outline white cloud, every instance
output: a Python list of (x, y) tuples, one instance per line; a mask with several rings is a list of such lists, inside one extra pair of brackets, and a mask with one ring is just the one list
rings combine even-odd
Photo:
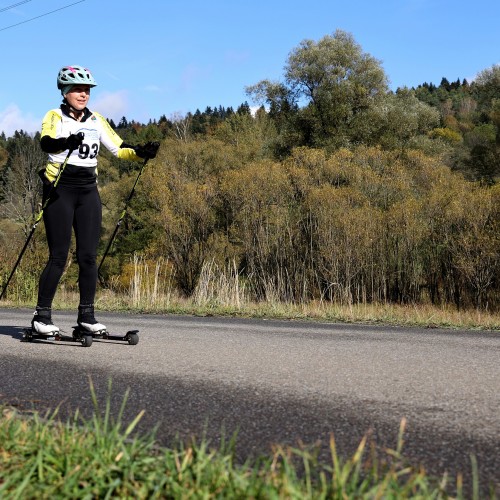
[(250, 106), (250, 111), (252, 116), (255, 117), (255, 116), (257, 112), (260, 108), (260, 106)]
[(7, 137), (12, 136), (16, 130), (18, 131), (22, 130), (31, 134), (32, 134), (40, 130), (41, 126), (41, 119), (37, 119), (30, 114), (24, 114), (16, 104), (9, 104), (6, 109), (0, 111), (0, 133), (4, 132)]
[[(7, 137), (12, 136), (16, 130), (18, 131), (22, 130), (31, 134), (35, 133), (41, 129), (42, 118), (36, 118), (31, 114), (23, 112), (16, 104), (12, 103), (7, 106), (4, 110), (0, 110), (0, 135), (3, 131)], [(122, 117), (126, 115), (129, 109), (129, 105), (126, 90), (113, 93), (107, 92), (102, 92), (89, 102), (89, 108), (98, 112), (107, 118), (111, 118), (115, 121), (119, 121)]]
[(112, 92), (102, 92), (94, 99), (89, 104), (89, 108), (93, 111), (95, 111), (103, 115), (104, 117), (118, 121), (124, 116), (126, 116), (129, 106), (127, 92), (125, 91)]

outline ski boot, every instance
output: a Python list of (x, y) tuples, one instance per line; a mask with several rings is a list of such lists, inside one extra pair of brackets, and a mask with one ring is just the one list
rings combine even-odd
[(78, 310), (78, 317), (77, 321), (78, 327), (82, 334), (97, 336), (101, 336), (105, 335), (107, 331), (106, 326), (96, 321), (94, 314), (94, 307), (93, 303), (88, 305), (79, 305)]
[(59, 334), (60, 329), (53, 324), (51, 316), (51, 307), (41, 307), (37, 306), (35, 311), (33, 317), (31, 324), (32, 333), (40, 335), (53, 336)]
[(31, 323), (31, 327), (24, 329), (22, 340), (29, 343), (35, 339), (58, 340), (60, 335), (60, 329), (53, 324), (51, 317), (51, 307), (44, 307), (36, 306)]

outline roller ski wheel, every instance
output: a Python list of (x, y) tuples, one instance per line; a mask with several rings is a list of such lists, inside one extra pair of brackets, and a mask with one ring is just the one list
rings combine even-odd
[(32, 342), (34, 339), (33, 332), (32, 328), (27, 328), (23, 330), (22, 342)]
[(89, 347), (92, 345), (93, 341), (93, 336), (91, 335), (82, 335), (80, 339), (79, 340), (82, 346), (85, 347)]
[(128, 331), (124, 338), (129, 344), (130, 345), (137, 345), (139, 341), (138, 330)]
[(92, 345), (94, 337), (90, 332), (84, 331), (78, 326), (74, 327), (72, 336), (74, 341), (79, 342), (84, 347), (89, 347)]

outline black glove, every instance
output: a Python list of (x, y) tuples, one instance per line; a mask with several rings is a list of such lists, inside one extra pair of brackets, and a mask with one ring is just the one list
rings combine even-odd
[(144, 144), (133, 147), (136, 155), (144, 159), (153, 159), (155, 158), (160, 145), (160, 142), (148, 142)]
[(77, 133), (79, 134), (72, 134), (66, 138), (66, 149), (73, 151), (79, 148), (82, 143), (84, 139), (84, 133), (82, 132)]

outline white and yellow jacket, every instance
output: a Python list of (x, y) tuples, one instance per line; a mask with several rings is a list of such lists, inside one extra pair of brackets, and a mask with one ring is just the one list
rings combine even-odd
[(52, 183), (56, 178), (61, 164), (65, 161), (68, 151), (60, 148), (64, 146), (64, 139), (70, 135), (83, 132), (84, 140), (80, 147), (72, 152), (60, 180), (60, 184), (72, 184), (76, 185), (92, 183), (96, 183), (97, 173), (97, 157), (101, 143), (114, 155), (121, 159), (135, 161), (139, 161), (143, 159), (137, 156), (133, 148), (125, 144), (121, 138), (117, 135), (103, 116), (86, 108), (80, 122), (70, 116), (66, 105), (62, 104), (60, 108), (53, 109), (46, 113), (42, 123), (41, 142), (42, 149), (49, 154), (48, 163), (45, 170), (45, 177)]

